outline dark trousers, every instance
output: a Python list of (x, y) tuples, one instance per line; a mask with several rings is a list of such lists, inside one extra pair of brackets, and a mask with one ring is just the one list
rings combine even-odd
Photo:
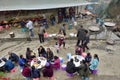
[[(78, 46), (80, 44), (82, 47), (83, 43), (83, 40), (78, 40), (76, 45)], [(79, 43), (81, 42), (81, 44)]]
[(44, 34), (38, 34), (39, 36), (40, 43), (44, 42)]
[(85, 48), (88, 49), (90, 48), (86, 45), (89, 43), (84, 43), (83, 46), (83, 52), (85, 52)]

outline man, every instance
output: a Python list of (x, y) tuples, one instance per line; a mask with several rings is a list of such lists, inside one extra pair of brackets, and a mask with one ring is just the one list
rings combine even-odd
[[(85, 30), (85, 28), (84, 30), (82, 25), (81, 24), (79, 31), (78, 29), (77, 36), (78, 40), (76, 45), (78, 46), (80, 44), (81, 45), (83, 45), (83, 40), (84, 40), (86, 35)], [(81, 44), (80, 43), (81, 40)]]
[(41, 25), (40, 24), (40, 28), (38, 34), (40, 42), (41, 43), (45, 42), (44, 41), (44, 37), (45, 27)]
[(66, 24), (62, 24), (64, 25), (60, 27), (59, 32), (60, 33), (64, 32), (63, 33), (63, 35), (66, 36), (66, 27), (65, 29)]
[(26, 25), (26, 26), (29, 30), (29, 33), (30, 37), (34, 37), (33, 28), (33, 22), (30, 20), (29, 20)]
[(9, 56), (9, 60), (11, 60), (13, 62), (17, 63), (19, 61), (19, 57), (14, 53), (10, 52), (8, 52)]

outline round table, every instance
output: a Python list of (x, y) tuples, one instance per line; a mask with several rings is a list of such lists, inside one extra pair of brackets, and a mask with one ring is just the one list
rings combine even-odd
[[(113, 31), (113, 29), (116, 24), (112, 22), (105, 22), (104, 24), (106, 28), (107, 32), (106, 30), (106, 37), (107, 35), (108, 34), (109, 34), (108, 37), (110, 38), (112, 34), (112, 32), (110, 32), (112, 29)], [(109, 32), (110, 33), (108, 33), (108, 32)]]
[(35, 68), (40, 69), (46, 65), (47, 61), (47, 59), (43, 57), (36, 57), (38, 58), (34, 58), (31, 62), (31, 66), (35, 66)]
[[(75, 55), (71, 56), (71, 59), (73, 59), (73, 63), (75, 64), (75, 67), (79, 67), (80, 66), (80, 62), (85, 59), (83, 58), (85, 57), (78, 55)], [(78, 61), (75, 60), (75, 56), (78, 60)]]

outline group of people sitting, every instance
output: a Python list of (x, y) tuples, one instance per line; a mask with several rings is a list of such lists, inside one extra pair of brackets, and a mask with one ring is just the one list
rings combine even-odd
[(91, 55), (92, 54), (88, 53), (84, 60), (82, 60), (79, 64), (81, 65), (78, 67), (77, 68), (73, 62), (73, 59), (69, 59), (71, 60), (67, 62), (66, 72), (70, 74), (73, 74), (78, 73), (81, 77), (82, 80), (89, 80), (89, 76), (91, 72), (92, 74), (94, 70), (96, 70), (97, 67), (99, 62), (99, 58), (97, 54), (94, 54), (93, 60)]

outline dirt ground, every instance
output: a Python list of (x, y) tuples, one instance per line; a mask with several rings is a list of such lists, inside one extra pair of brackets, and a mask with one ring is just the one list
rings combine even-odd
[[(120, 80), (120, 72), (119, 67), (120, 69), (120, 62), (119, 64), (120, 58), (119, 59), (120, 53), (120, 41), (116, 41), (115, 44), (116, 45), (109, 45), (103, 40), (91, 40), (88, 46), (90, 47), (90, 50), (88, 51), (86, 51), (86, 53), (89, 52), (93, 55), (98, 53), (100, 60), (98, 67), (98, 71), (97, 75), (92, 75), (90, 76), (90, 80)], [(45, 48), (50, 47), (54, 54), (55, 55), (56, 55), (63, 58), (64, 60), (64, 61), (61, 65), (66, 63), (67, 61), (66, 54), (68, 53), (72, 53), (70, 54), (74, 55), (75, 43), (76, 45), (77, 40), (66, 40), (66, 49), (64, 49), (61, 47), (60, 53), (56, 53), (56, 51), (54, 47), (56, 41), (52, 39), (50, 40), (46, 40), (45, 43), (40, 44), (38, 39), (34, 39), (36, 40), (28, 41), (23, 40), (15, 41), (10, 41), (4, 42), (6, 41), (0, 41), (0, 57), (6, 55), (5, 57), (9, 57), (7, 56), (8, 51), (11, 51), (19, 55), (21, 54), (25, 55), (26, 49), (28, 47), (29, 47), (37, 54), (38, 54), (37, 49), (40, 45), (44, 46)], [(54, 71), (54, 74), (55, 80), (80, 80), (80, 77), (77, 75), (74, 76), (70, 78), (68, 77), (67, 76), (65, 71), (62, 71), (61, 69), (57, 71)], [(23, 33), (19, 30), (21, 29), (13, 28), (15, 29), (11, 29), (8, 31), (5, 30), (5, 32), (0, 34), (0, 38), (9, 38), (9, 32), (14, 31), (16, 33), (16, 37), (14, 38), (24, 38), (26, 37), (25, 33)], [(24, 79), (20, 72), (19, 68), (20, 67), (16, 66), (16, 71), (13, 73), (7, 73), (6, 76), (11, 78), (11, 80), (22, 80)], [(57, 33), (57, 32), (59, 28), (62, 24), (58, 24), (57, 26), (53, 26), (48, 29), (47, 32), (50, 33)], [(94, 21), (91, 21), (87, 20), (86, 23), (82, 22), (79, 24), (84, 24), (83, 25), (86, 29), (88, 26), (95, 25)], [(73, 29), (69, 30), (67, 28), (67, 37), (72, 31), (72, 33), (76, 33), (76, 31), (74, 27)], [(37, 35), (38, 28), (34, 28), (35, 33), (35, 37), (39, 37)], [(41, 73), (41, 80), (48, 80), (44, 78), (43, 78)]]

